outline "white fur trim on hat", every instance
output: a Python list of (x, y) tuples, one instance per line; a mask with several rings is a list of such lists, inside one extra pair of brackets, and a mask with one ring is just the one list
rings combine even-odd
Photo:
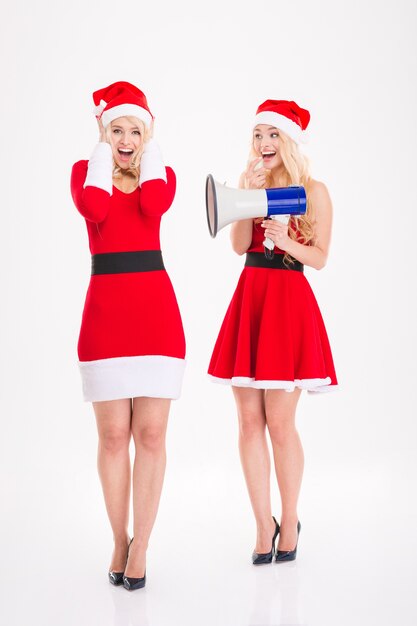
[(272, 111), (262, 111), (256, 115), (254, 122), (254, 127), (258, 124), (268, 124), (282, 130), (292, 139), (297, 143), (305, 143), (307, 140), (306, 132), (302, 130), (300, 126), (285, 116)]
[(144, 122), (146, 126), (150, 126), (152, 122), (152, 117), (150, 113), (145, 109), (137, 105), (133, 104), (126, 103), (112, 107), (104, 111), (101, 118), (104, 127), (107, 127), (110, 122), (120, 117), (128, 116), (132, 116), (136, 117)]
[(108, 103), (103, 100), (101, 100), (99, 105), (96, 106), (93, 111), (96, 116), (100, 116), (102, 113), (102, 112), (107, 105), (107, 104)]

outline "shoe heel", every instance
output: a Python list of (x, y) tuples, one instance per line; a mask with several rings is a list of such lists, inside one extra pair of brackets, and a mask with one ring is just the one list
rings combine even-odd
[(252, 564), (257, 565), (268, 564), (272, 562), (275, 552), (275, 542), (277, 537), (279, 533), (280, 527), (274, 516), (273, 518), (275, 525), (274, 536), (273, 534), (272, 540), (271, 551), (267, 553), (258, 553), (254, 551), (252, 555)]
[(301, 524), (298, 520), (297, 527), (297, 542), (295, 547), (294, 550), (290, 551), (282, 551), (278, 550), (276, 553), (275, 560), (277, 562), (286, 562), (293, 561), (296, 559), (297, 553), (298, 541), (301, 528)]
[[(119, 572), (110, 571), (108, 574), (109, 582), (115, 586), (120, 586), (124, 584), (124, 570), (123, 572)], [(128, 558), (130, 546), (133, 540), (133, 538), (132, 538), (128, 545), (126, 561), (126, 564)]]
[[(139, 578), (127, 577), (123, 575), (122, 583), (125, 589), (132, 591), (145, 587), (146, 581), (146, 569), (143, 577)], [(129, 548), (133, 541), (134, 537), (132, 539), (129, 544)], [(128, 550), (129, 555), (129, 549)]]

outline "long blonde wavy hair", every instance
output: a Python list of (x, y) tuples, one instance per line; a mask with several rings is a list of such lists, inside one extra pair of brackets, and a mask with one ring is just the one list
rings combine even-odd
[[(130, 163), (129, 168), (123, 169), (119, 167), (113, 159), (113, 177), (117, 178), (125, 175), (134, 178), (135, 180), (139, 180), (140, 172), (140, 161), (146, 144), (152, 136), (153, 132), (153, 124), (148, 128), (143, 121), (134, 116), (121, 116), (126, 118), (131, 124), (137, 126), (141, 132), (142, 140), (142, 144), (139, 150)], [(106, 128), (106, 137), (111, 146), (111, 122)]]
[[(301, 153), (296, 143), (287, 135), (278, 128), (279, 138), (279, 150), (285, 169), (277, 182), (273, 180), (271, 172), (267, 176), (267, 182), (265, 188), (269, 188), (274, 186), (281, 187), (285, 187), (291, 185), (301, 185), (306, 189), (307, 203), (307, 209), (305, 215), (297, 217), (291, 217), (288, 230), (290, 238), (299, 242), (305, 245), (311, 245), (315, 237), (314, 229), (313, 206), (309, 196), (312, 179), (310, 173), (310, 169), (309, 162), (306, 156)], [(255, 151), (252, 139), (249, 161), (259, 156)], [(284, 259), (284, 264), (293, 263), (294, 261), (290, 255), (285, 252)], [(244, 182), (244, 188), (248, 187), (247, 182), (245, 177)]]

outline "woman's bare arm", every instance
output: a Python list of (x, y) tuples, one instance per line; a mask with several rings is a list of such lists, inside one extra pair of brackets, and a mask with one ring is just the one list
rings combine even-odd
[(289, 254), (298, 261), (319, 270), (326, 265), (330, 245), (332, 221), (332, 205), (329, 193), (326, 187), (323, 183), (317, 181), (313, 181), (310, 191), (309, 196), (313, 209), (314, 229), (314, 237), (312, 245), (304, 245), (291, 239), (288, 235), (288, 227), (280, 222), (272, 220), (265, 221), (262, 225), (265, 229), (265, 235), (274, 241), (275, 245)]

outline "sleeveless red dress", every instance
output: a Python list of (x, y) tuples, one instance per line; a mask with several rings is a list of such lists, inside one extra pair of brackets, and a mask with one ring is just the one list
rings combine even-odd
[[(263, 389), (283, 389), (290, 392), (297, 387), (313, 392), (321, 392), (333, 389), (338, 385), (330, 346), (325, 326), (316, 299), (304, 274), (300, 271), (251, 267), (244, 267), (221, 327), (212, 355), (208, 371), (213, 382)], [(254, 222), (252, 241), (248, 252), (263, 252), (264, 229)], [(275, 248), (275, 254), (285, 254), (280, 250)]]

